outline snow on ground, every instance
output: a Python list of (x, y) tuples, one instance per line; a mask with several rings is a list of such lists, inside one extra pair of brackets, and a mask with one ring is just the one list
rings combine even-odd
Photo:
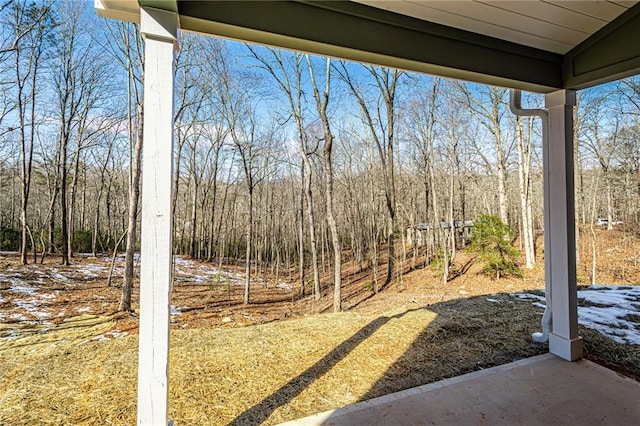
[[(56, 298), (56, 294), (48, 293), (35, 293), (34, 289), (30, 288), (19, 289), (22, 290), (29, 290), (25, 292), (23, 291), (17, 293), (26, 294), (32, 297), (26, 298), (14, 299), (13, 304), (17, 307), (27, 312), (28, 316), (15, 313), (8, 316), (11, 318), (17, 320), (33, 320), (35, 316), (35, 319), (42, 320), (50, 318), (52, 314), (46, 307), (48, 301)], [(10, 290), (16, 292), (15, 286)]]
[(68, 282), (71, 280), (68, 277), (60, 273), (59, 272), (56, 268), (49, 268), (49, 269), (51, 273), (50, 277), (54, 280)]
[[(640, 345), (640, 286), (635, 287), (629, 286), (591, 286), (578, 291), (578, 320), (579, 324), (597, 331), (619, 343)], [(518, 293), (511, 296), (527, 300), (534, 300), (533, 306), (545, 308), (545, 297), (527, 293)]]
[[(58, 312), (53, 312), (50, 307), (60, 291), (45, 290), (44, 284), (64, 284), (65, 287), (72, 286), (79, 281), (89, 281), (106, 277), (111, 267), (111, 257), (106, 257), (94, 263), (89, 258), (70, 267), (56, 267), (48, 265), (29, 264), (15, 269), (8, 267), (0, 272), (0, 301), (7, 309), (0, 312), (0, 322), (13, 322), (32, 323), (36, 321), (45, 323), (54, 316), (63, 317), (67, 315), (66, 310), (58, 308)], [(209, 263), (203, 263), (179, 256), (174, 256), (174, 275), (176, 282), (202, 284), (243, 285), (245, 274), (221, 270)], [(123, 276), (124, 254), (116, 257), (114, 268), (114, 276)], [(121, 337), (125, 334), (115, 330), (99, 337), (109, 339)], [(180, 315), (187, 308), (171, 305), (171, 316)], [(77, 314), (93, 312), (91, 308), (86, 306), (75, 309)], [(279, 283), (277, 287), (288, 291), (292, 289), (291, 284)], [(139, 263), (140, 257), (136, 253), (134, 260)], [(262, 282), (259, 278), (256, 283)], [(99, 299), (104, 297), (95, 296)]]
[(284, 290), (291, 291), (293, 290), (293, 286), (290, 284), (285, 282), (281, 282), (277, 284), (277, 287)]
[[(174, 277), (176, 281), (183, 282), (190, 282), (198, 284), (214, 283), (235, 284), (242, 284), (244, 279), (243, 275), (238, 273), (223, 271), (212, 265), (207, 263), (199, 264), (192, 260), (175, 254), (174, 259)], [(259, 279), (255, 282), (262, 282)]]
[(29, 295), (34, 295), (36, 290), (32, 287), (28, 287), (24, 281), (20, 280), (14, 280), (15, 284), (10, 287), (9, 290), (10, 292)]

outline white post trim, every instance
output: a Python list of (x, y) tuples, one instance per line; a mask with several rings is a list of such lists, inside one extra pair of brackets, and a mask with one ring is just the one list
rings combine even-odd
[(140, 8), (140, 30), (145, 39), (144, 101), (143, 132), (143, 164), (142, 187), (140, 296), (140, 313), (138, 367), (138, 394), (137, 421), (139, 425), (166, 425), (168, 412), (169, 326), (169, 309), (172, 256), (172, 219), (173, 126), (174, 51), (177, 44), (178, 19), (176, 13), (150, 8)]
[(548, 144), (543, 146), (545, 205), (545, 281), (552, 297), (546, 302), (551, 304), (553, 314), (552, 321), (552, 328), (549, 338), (550, 352), (565, 359), (573, 361), (582, 357), (583, 341), (578, 335), (577, 305), (576, 256), (573, 139), (573, 108), (576, 104), (576, 92), (572, 90), (560, 90), (546, 95), (545, 103), (549, 116)]

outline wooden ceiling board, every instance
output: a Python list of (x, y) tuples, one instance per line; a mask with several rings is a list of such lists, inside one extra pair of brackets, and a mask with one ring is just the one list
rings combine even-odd
[(539, 48), (557, 53), (564, 53), (572, 48), (574, 44), (564, 42), (532, 34), (528, 34), (516, 29), (501, 26), (480, 21), (472, 17), (453, 14), (448, 12), (430, 8), (426, 11), (424, 4), (408, 1), (398, 2), (394, 1), (388, 2), (375, 2), (376, 6), (380, 7), (380, 3), (394, 3), (393, 7), (393, 11), (414, 17), (423, 17), (427, 14), (431, 22), (465, 29), (472, 32), (507, 40), (520, 44)]
[(586, 1), (578, 0), (574, 1), (560, 0), (543, 0), (543, 2), (552, 4), (558, 7), (574, 11), (588, 16), (600, 18), (609, 22), (614, 19), (626, 10), (626, 8), (608, 1)]
[(521, 32), (575, 45), (584, 40), (588, 34), (568, 28), (557, 25), (495, 7), (494, 5), (481, 3), (475, 1), (467, 2), (427, 2), (423, 3), (426, 7), (439, 10), (450, 13), (455, 15), (468, 17), (485, 23), (491, 26), (497, 26), (517, 30)]
[(440, 24), (464, 29), (473, 32), (557, 53), (565, 53), (588, 37), (591, 32), (579, 31), (499, 8), (493, 5), (473, 1), (392, 1), (364, 0), (357, 2)]
[(615, 4), (619, 5), (628, 9), (629, 8), (630, 8), (637, 3), (637, 1), (625, 0), (612, 0), (611, 2)]
[(495, 7), (535, 19), (561, 26), (588, 34), (593, 33), (610, 21), (604, 19), (592, 17), (573, 10), (563, 8), (553, 4), (544, 2), (526, 1), (484, 1), (480, 0), (481, 3), (487, 3)]

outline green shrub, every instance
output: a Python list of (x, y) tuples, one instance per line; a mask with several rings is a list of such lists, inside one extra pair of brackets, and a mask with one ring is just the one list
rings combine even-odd
[(20, 230), (11, 228), (2, 227), (0, 230), (0, 250), (5, 251), (15, 251), (19, 250), (20, 244), (20, 240), (21, 236), (20, 234)]
[(74, 251), (80, 253), (90, 253), (92, 250), (92, 232), (87, 230), (77, 230), (74, 232), (73, 245)]
[(513, 233), (507, 224), (503, 223), (498, 217), (490, 215), (480, 215), (478, 219), (474, 222), (472, 242), (469, 247), (470, 251), (477, 254), (479, 259), (484, 263), (483, 272), (488, 275), (493, 275), (498, 279), (502, 276), (510, 276), (522, 277), (523, 275), (517, 264), (517, 260), (520, 254), (518, 250), (514, 248), (511, 242), (513, 237)]

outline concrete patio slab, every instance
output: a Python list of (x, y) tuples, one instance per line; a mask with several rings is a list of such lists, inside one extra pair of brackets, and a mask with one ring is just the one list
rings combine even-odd
[(282, 424), (287, 426), (336, 425), (362, 426), (385, 425), (434, 425), (457, 424), (490, 425), (623, 425), (640, 424), (640, 383), (586, 360), (570, 363), (551, 354), (547, 354), (410, 389)]

